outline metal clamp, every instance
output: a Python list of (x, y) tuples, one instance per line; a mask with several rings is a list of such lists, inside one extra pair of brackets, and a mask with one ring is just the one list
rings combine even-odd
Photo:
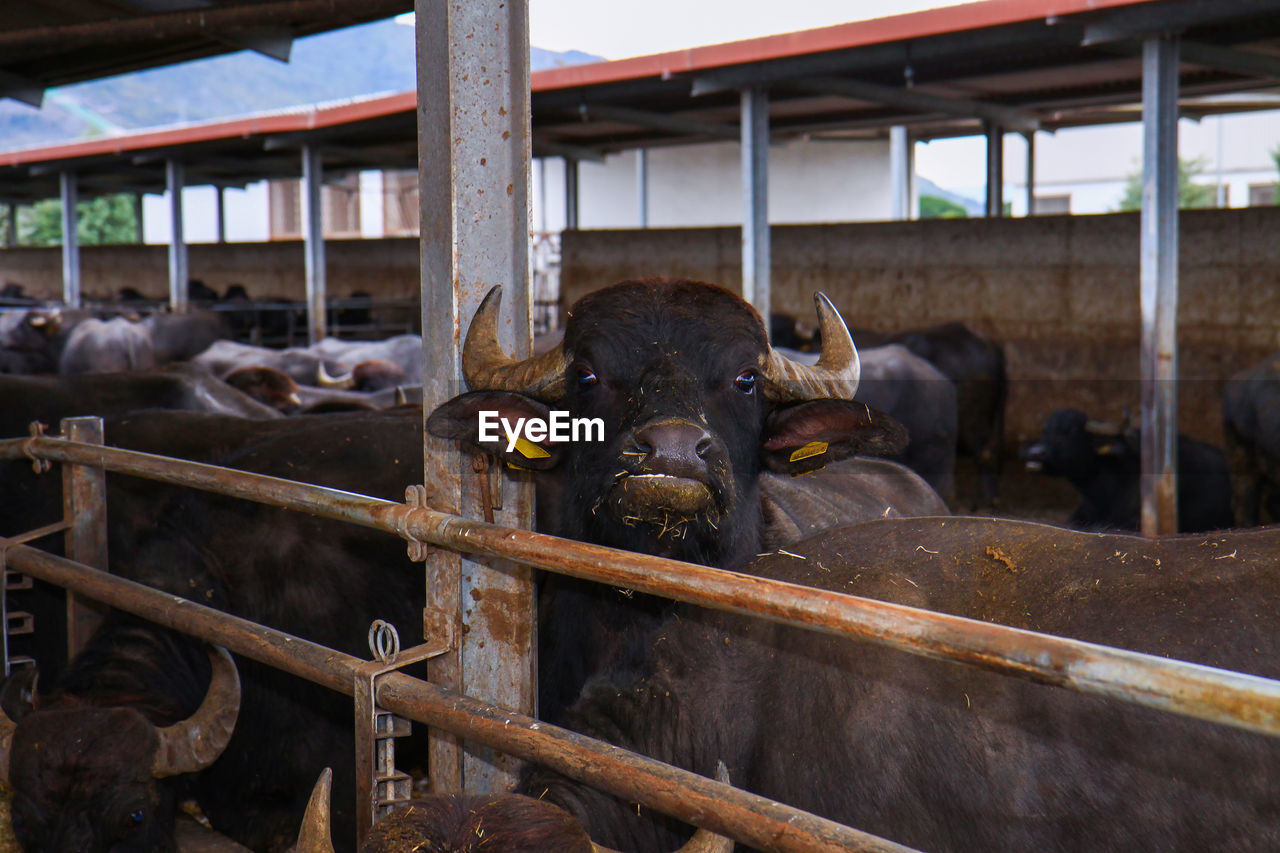
[(411, 722), (379, 707), (376, 701), (378, 679), (391, 672), (449, 651), (438, 640), (401, 650), (398, 632), (391, 623), (376, 619), (369, 628), (369, 646), (374, 659), (357, 667), (353, 679), (354, 688), (357, 806), (357, 824), (361, 843), (376, 819), (397, 804), (408, 801), (412, 793), (410, 777), (395, 767), (394, 739), (411, 734)]
[(23, 454), (32, 461), (33, 471), (37, 474), (45, 473), (50, 470), (51, 464), (49, 460), (36, 456), (32, 444), (33, 439), (45, 437), (47, 427), (43, 422), (34, 421), (29, 424), (29, 439), (23, 443)]
[[(434, 487), (428, 484), (415, 484), (407, 487), (405, 494), (405, 503), (412, 507), (429, 508), (428, 502), (435, 492)], [(408, 559), (414, 562), (424, 562), (432, 549), (428, 544), (416, 539), (407, 537), (407, 547)]]

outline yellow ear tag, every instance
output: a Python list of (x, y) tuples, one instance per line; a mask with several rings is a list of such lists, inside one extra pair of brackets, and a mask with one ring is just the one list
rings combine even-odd
[(789, 462), (794, 462), (812, 457), (821, 455), (827, 452), (828, 446), (827, 442), (815, 441), (806, 444), (794, 451), (789, 458)]
[(515, 449), (527, 459), (548, 458), (551, 454), (541, 447), (521, 436), (516, 439)]

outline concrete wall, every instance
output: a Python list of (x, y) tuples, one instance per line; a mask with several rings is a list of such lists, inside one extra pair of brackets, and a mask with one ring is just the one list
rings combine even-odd
[[(1118, 418), (1129, 405), (1137, 418), (1139, 403), (1139, 338), (1138, 215), (1112, 215), (995, 220), (961, 220), (773, 227), (773, 307), (808, 318), (813, 317), (812, 292), (823, 289), (840, 307), (850, 325), (886, 330), (918, 327), (958, 319), (1005, 343), (1011, 380), (1007, 436), (1011, 445), (1037, 434), (1045, 417), (1055, 409), (1074, 405), (1102, 418)], [(1182, 431), (1221, 444), (1220, 399), (1225, 378), (1280, 348), (1280, 217), (1280, 208), (1258, 208), (1226, 211), (1183, 211), (1181, 223), (1179, 414)], [(562, 293), (565, 306), (588, 290), (629, 277), (677, 274), (740, 288), (740, 231), (736, 228), (565, 232), (562, 242)]]
[[(253, 298), (273, 297), (302, 300), (305, 296), (303, 246), (298, 240), (260, 243), (197, 244), (188, 246), (190, 277), (202, 280), (221, 294), (231, 283), (242, 283)], [(327, 290), (331, 297), (346, 297), (359, 290), (377, 296), (400, 297), (417, 295), (419, 244), (417, 238), (394, 238), (377, 240), (331, 240), (326, 242)], [(150, 298), (165, 299), (168, 293), (167, 247), (126, 245), (81, 248), (82, 292), (88, 300), (110, 299), (124, 286), (134, 287)], [(60, 248), (0, 249), (0, 281), (21, 283), (30, 296), (58, 300), (62, 294)]]

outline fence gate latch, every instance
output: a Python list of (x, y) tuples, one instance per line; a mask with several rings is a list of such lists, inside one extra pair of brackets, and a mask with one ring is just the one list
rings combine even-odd
[(412, 781), (410, 776), (396, 768), (394, 739), (411, 734), (411, 722), (379, 707), (376, 700), (377, 682), (382, 676), (444, 652), (437, 643), (426, 643), (401, 651), (398, 633), (394, 626), (382, 620), (374, 620), (369, 629), (369, 646), (374, 659), (357, 667), (354, 678), (357, 811), (358, 836), (361, 844), (376, 819), (398, 804), (408, 801), (412, 795)]

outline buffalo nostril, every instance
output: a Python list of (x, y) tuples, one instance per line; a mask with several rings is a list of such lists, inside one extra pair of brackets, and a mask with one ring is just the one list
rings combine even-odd
[(701, 457), (705, 457), (710, 450), (712, 445), (712, 441), (710, 435), (705, 434), (698, 442), (695, 449), (698, 456)]

